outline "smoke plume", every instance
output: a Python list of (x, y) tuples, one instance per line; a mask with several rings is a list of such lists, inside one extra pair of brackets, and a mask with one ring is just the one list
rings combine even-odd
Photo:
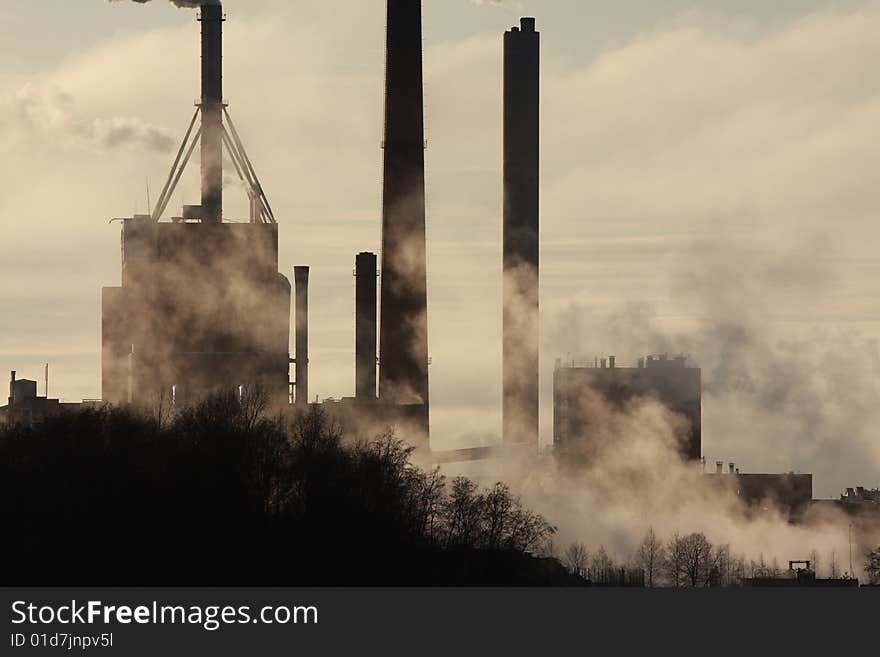
[(168, 153), (175, 144), (172, 134), (135, 117), (126, 116), (86, 118), (79, 113), (72, 95), (56, 87), (27, 84), (7, 98), (0, 98), (0, 132), (8, 142), (24, 142), (26, 146), (51, 146), (85, 147), (101, 150), (114, 150), (122, 148), (143, 148), (155, 152)]
[[(222, 0), (169, 0), (173, 5), (179, 8), (196, 8), (203, 5), (220, 5)], [(132, 0), (130, 1), (143, 4), (149, 2), (152, 0)], [(120, 2), (126, 0), (108, 0), (111, 2)]]

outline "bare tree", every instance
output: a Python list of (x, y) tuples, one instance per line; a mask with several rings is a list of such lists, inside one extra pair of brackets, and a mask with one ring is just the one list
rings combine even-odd
[(607, 552), (604, 546), (600, 546), (597, 552), (592, 556), (590, 572), (591, 572), (591, 579), (595, 582), (604, 583), (608, 582), (615, 567), (614, 562)]
[(712, 545), (703, 533), (693, 533), (682, 537), (676, 533), (670, 541), (667, 549), (666, 574), (671, 584), (676, 587), (687, 587), (708, 586), (712, 568), (712, 558), (713, 552)]
[(515, 503), (508, 486), (499, 482), (490, 491), (484, 495), (483, 502), (484, 547), (494, 550), (499, 548), (505, 535), (511, 524)]
[(742, 555), (732, 558), (730, 569), (730, 584), (736, 586), (741, 586), (743, 581), (746, 577), (746, 562), (745, 555)]
[(636, 561), (637, 567), (641, 568), (645, 573), (646, 583), (647, 587), (652, 588), (656, 586), (659, 582), (661, 569), (666, 557), (666, 551), (661, 540), (657, 536), (653, 529), (654, 528), (650, 528), (636, 554)]
[(269, 397), (268, 392), (264, 385), (255, 385), (251, 386), (245, 386), (239, 396), (239, 420), (241, 428), (247, 431), (253, 431), (256, 427), (258, 423), (263, 417), (268, 407)]
[(148, 415), (157, 425), (161, 429), (166, 429), (173, 418), (174, 412), (172, 401), (169, 395), (164, 388), (154, 394), (147, 410)]
[(563, 556), (563, 563), (572, 574), (582, 577), (586, 577), (589, 563), (589, 554), (583, 543), (579, 542), (573, 542), (566, 550)]
[(873, 550), (869, 550), (866, 554), (865, 570), (872, 585), (880, 585), (880, 545), (877, 548)]
[(829, 564), (829, 575), (831, 579), (837, 579), (840, 575), (840, 569), (836, 551), (832, 550), (830, 557)]
[(456, 477), (452, 482), (452, 489), (443, 504), (443, 513), (445, 520), (445, 544), (447, 548), (457, 546), (469, 546), (474, 542), (479, 528), (481, 505), (477, 484), (463, 477)]
[(712, 567), (717, 573), (717, 581), (712, 583), (717, 586), (730, 586), (732, 583), (732, 561), (729, 544), (718, 546), (715, 550), (712, 559)]
[(818, 576), (819, 571), (821, 562), (820, 553), (815, 548), (810, 551), (808, 557), (812, 570)]
[(549, 523), (544, 517), (523, 507), (518, 497), (511, 513), (510, 525), (502, 546), (523, 553), (533, 553), (541, 548), (557, 532), (557, 528)]

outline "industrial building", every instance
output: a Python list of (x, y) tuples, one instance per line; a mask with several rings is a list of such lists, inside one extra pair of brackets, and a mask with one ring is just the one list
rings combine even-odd
[(716, 461), (714, 472), (706, 472), (705, 457), (702, 463), (706, 480), (710, 483), (734, 492), (747, 506), (754, 510), (771, 509), (785, 512), (794, 520), (809, 507), (813, 499), (813, 475), (806, 473), (777, 473), (771, 474), (749, 473), (741, 473), (734, 463), (728, 463), (726, 472), (723, 461)]
[[(122, 219), (121, 286), (104, 288), (102, 303), (102, 394), (105, 401), (118, 404), (150, 405), (163, 398), (182, 404), (220, 389), (240, 388), (243, 392), (260, 385), (276, 403), (289, 399), (289, 345), (290, 283), (278, 270), (278, 225), (223, 99), (222, 42), (223, 9), (219, 4), (200, 7), (202, 39), (202, 96), (153, 213)], [(162, 221), (167, 205), (197, 145), (201, 146), (201, 205), (183, 207), (181, 215)], [(226, 222), (223, 213), (223, 154), (225, 149), (250, 196), (250, 216), (247, 223)]]
[[(279, 271), (277, 221), (223, 98), (222, 67), (223, 10), (219, 3), (201, 6), (202, 96), (155, 208), (150, 214), (122, 218), (121, 284), (102, 290), (102, 396), (108, 403), (150, 406), (162, 399), (178, 405), (196, 401), (217, 390), (266, 391), (272, 404), (300, 412), (315, 403), (309, 393), (309, 266), (294, 267), (295, 301), (295, 352), (290, 354), (291, 284)], [(355, 398), (324, 404), (328, 410), (346, 420), (347, 430), (360, 436), (395, 425), (418, 447), (428, 446), (429, 414), (423, 76), (421, 3), (404, 0), (388, 0), (383, 204), (382, 211), (381, 297), (377, 287), (378, 257), (368, 251), (357, 255), (355, 297)], [(200, 147), (201, 205), (184, 206), (179, 216), (164, 217), (170, 199), (196, 148)], [(229, 220), (223, 213), (223, 154), (227, 154), (251, 201), (247, 222)], [(290, 382), (290, 364), (294, 364), (295, 380)]]
[(32, 425), (48, 418), (62, 414), (66, 412), (80, 410), (87, 407), (96, 407), (100, 405), (100, 401), (86, 401), (74, 403), (64, 402), (58, 399), (48, 398), (48, 366), (46, 364), (43, 396), (38, 396), (38, 383), (34, 380), (17, 378), (17, 371), (10, 372), (9, 393), (6, 406), (0, 407), (0, 425), (7, 424), (17, 424)]
[(688, 366), (686, 357), (669, 358), (666, 354), (639, 359), (637, 367), (618, 367), (615, 357), (596, 359), (592, 364), (580, 367), (557, 361), (554, 371), (553, 392), (554, 405), (553, 418), (554, 445), (562, 456), (576, 460), (589, 459), (595, 427), (589, 401), (592, 393), (598, 393), (606, 403), (619, 407), (636, 398), (643, 397), (655, 399), (688, 421), (678, 437), (682, 456), (697, 462), (701, 457), (701, 369)]
[(522, 18), (520, 27), (514, 27), (504, 35), (503, 128), (504, 152), (503, 175), (503, 439), (505, 446), (525, 446), (537, 451), (539, 442), (539, 280), (540, 102), (540, 37), (534, 18)]

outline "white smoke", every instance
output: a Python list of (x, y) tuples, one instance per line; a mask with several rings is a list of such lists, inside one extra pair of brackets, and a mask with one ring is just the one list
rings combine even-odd
[(478, 5), (490, 5), (502, 7), (508, 7), (512, 9), (521, 9), (524, 3), (519, 0), (470, 0), (471, 4)]
[[(222, 5), (221, 0), (169, 0), (173, 5), (179, 8), (196, 8), (203, 5)], [(133, 2), (144, 4), (152, 0), (130, 0)], [(126, 0), (107, 0), (110, 2), (120, 2)]]
[(89, 118), (82, 116), (72, 95), (52, 85), (41, 85), (30, 83), (20, 88), (16, 93), (5, 97), (0, 96), (0, 133), (7, 144), (13, 145), (17, 143), (27, 147), (83, 147), (104, 151), (127, 147), (142, 148), (157, 152), (166, 153), (172, 150), (175, 141), (171, 133), (132, 116), (99, 117)]

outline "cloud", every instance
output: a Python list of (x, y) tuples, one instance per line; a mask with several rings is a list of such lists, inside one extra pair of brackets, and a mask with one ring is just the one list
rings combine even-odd
[(72, 95), (53, 85), (28, 83), (14, 93), (0, 99), (0, 132), (7, 144), (16, 143), (27, 148), (53, 149), (76, 148), (90, 148), (100, 150), (110, 150), (122, 148), (135, 148), (164, 153), (170, 152), (174, 145), (174, 139), (171, 134), (136, 117), (126, 116), (86, 118), (79, 113), (75, 99)]

